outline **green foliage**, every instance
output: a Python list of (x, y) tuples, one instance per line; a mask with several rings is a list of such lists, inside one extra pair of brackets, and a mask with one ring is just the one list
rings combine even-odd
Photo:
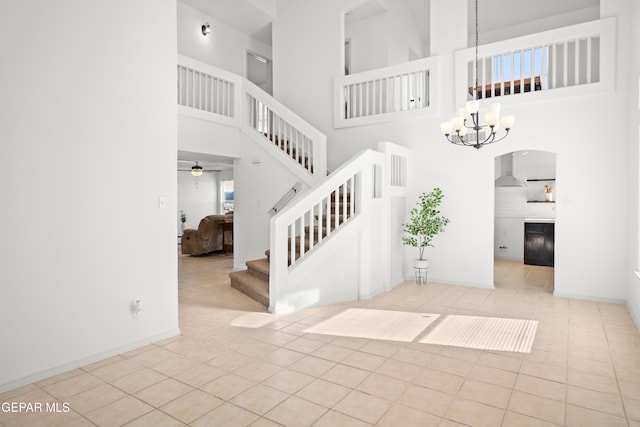
[(410, 222), (403, 224), (403, 231), (409, 234), (409, 236), (403, 236), (402, 239), (404, 245), (415, 247), (419, 248), (419, 259), (423, 259), (424, 252), (424, 248), (428, 246), (433, 247), (432, 241), (435, 236), (445, 230), (445, 226), (449, 223), (449, 219), (440, 215), (439, 207), (444, 196), (441, 189), (437, 187), (430, 192), (421, 194), (417, 203), (417, 207), (410, 210)]

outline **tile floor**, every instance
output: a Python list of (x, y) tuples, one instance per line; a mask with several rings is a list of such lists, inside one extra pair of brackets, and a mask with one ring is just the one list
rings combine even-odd
[[(181, 335), (1, 394), (0, 402), (67, 402), (71, 411), (64, 413), (13, 415), (0, 412), (0, 426), (89, 426), (93, 425), (162, 426), (395, 426), (640, 426), (640, 335), (624, 306), (558, 298), (550, 294), (553, 284), (552, 269), (504, 261), (496, 262), (496, 290), (489, 290), (434, 284), (421, 286), (408, 282), (368, 301), (309, 309), (276, 318), (265, 313), (263, 307), (230, 287), (227, 273), (232, 267), (232, 258), (223, 256), (193, 257), (179, 256), (179, 285)], [(350, 307), (447, 314), (466, 314), (539, 320), (538, 331), (530, 354), (510, 353), (326, 335), (305, 334), (301, 331)]]

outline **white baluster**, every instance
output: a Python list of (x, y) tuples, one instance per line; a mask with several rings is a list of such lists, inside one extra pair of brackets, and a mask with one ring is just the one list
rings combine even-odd
[(294, 222), (290, 225), (289, 229), (290, 253), (290, 257), (291, 259), (289, 265), (292, 266), (295, 264), (296, 256), (295, 242), (296, 238), (295, 228), (296, 224), (295, 219)]
[(353, 217), (355, 213), (355, 175), (350, 178), (350, 185), (349, 190), (350, 188), (350, 208), (349, 206), (350, 212), (350, 216)]
[(579, 53), (579, 49), (580, 39), (576, 37), (574, 44), (574, 59), (575, 63), (574, 68), (574, 85), (579, 85), (579, 76), (580, 68)]
[(586, 84), (588, 84), (592, 83), (592, 36), (588, 36), (586, 40), (587, 45), (586, 48)]
[(564, 45), (563, 52), (563, 83), (562, 87), (567, 87), (568, 85), (568, 42), (566, 39), (563, 44)]

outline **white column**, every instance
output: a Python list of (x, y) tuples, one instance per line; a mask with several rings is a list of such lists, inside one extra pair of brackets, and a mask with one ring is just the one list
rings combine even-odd
[[(441, 111), (446, 118), (453, 112), (457, 111), (457, 104), (464, 100), (454, 100), (454, 51), (468, 47), (468, 37), (467, 0), (432, 0), (430, 4), (430, 48), (431, 56), (441, 56), (441, 70), (442, 82)], [(451, 76), (450, 80), (447, 76)]]

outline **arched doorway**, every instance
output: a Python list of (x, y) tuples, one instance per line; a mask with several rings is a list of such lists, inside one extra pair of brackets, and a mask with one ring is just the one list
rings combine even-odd
[(540, 290), (549, 293), (554, 293), (554, 243), (556, 208), (556, 153), (536, 150), (522, 150), (508, 153), (495, 158), (494, 255), (494, 284), (496, 288)]

